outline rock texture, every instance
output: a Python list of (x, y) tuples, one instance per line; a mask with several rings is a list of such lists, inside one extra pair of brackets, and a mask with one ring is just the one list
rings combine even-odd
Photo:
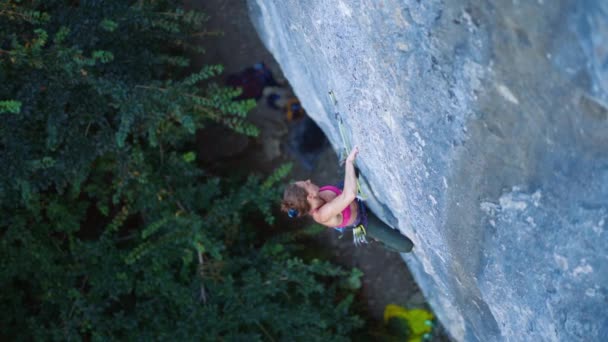
[(358, 161), (374, 211), (408, 236), (417, 244), (413, 253), (403, 256), (443, 324), (454, 339), (461, 341), (604, 341), (608, 339), (608, 231), (608, 2), (600, 0), (507, 1), (373, 0), (300, 1), (249, 0), (250, 15), (263, 41), (276, 58), (307, 111), (328, 136), (335, 149), (343, 146), (328, 91), (333, 90), (350, 139), (362, 149)]

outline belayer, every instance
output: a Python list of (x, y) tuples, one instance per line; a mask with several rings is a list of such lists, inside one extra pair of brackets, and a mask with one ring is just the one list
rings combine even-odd
[(355, 146), (345, 160), (345, 175), (343, 189), (329, 185), (320, 187), (308, 180), (293, 182), (286, 187), (281, 206), (282, 211), (287, 212), (289, 217), (293, 218), (310, 215), (314, 221), (322, 225), (340, 230), (352, 228), (355, 244), (366, 243), (365, 234), (381, 242), (389, 249), (404, 253), (410, 252), (414, 246), (411, 240), (386, 224), (366, 210), (364, 202), (357, 197), (358, 189), (354, 163), (359, 151)]

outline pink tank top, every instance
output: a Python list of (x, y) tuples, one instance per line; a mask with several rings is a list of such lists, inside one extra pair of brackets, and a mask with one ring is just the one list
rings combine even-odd
[[(337, 227), (345, 227), (349, 221), (351, 217), (351, 207), (349, 204), (342, 212), (343, 219), (341, 224)], [(337, 187), (329, 185), (318, 188), (320, 193), (320, 191), (328, 190), (333, 192), (337, 195), (339, 196), (342, 192), (342, 190)]]

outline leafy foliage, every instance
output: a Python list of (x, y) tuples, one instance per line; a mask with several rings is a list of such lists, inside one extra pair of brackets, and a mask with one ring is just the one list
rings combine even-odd
[(212, 81), (223, 69), (215, 64), (190, 73), (188, 56), (202, 51), (191, 38), (202, 29), (207, 16), (178, 8), (176, 1), (1, 1), (0, 5), (0, 207), (0, 257), (5, 265), (0, 271), (0, 329), (4, 337), (52, 340), (160, 339), (251, 340), (297, 339), (340, 340), (361, 324), (350, 312), (351, 290), (339, 284), (355, 283), (359, 276), (318, 260), (306, 261), (293, 257), (289, 243), (260, 239), (251, 222), (273, 223), (272, 206), (280, 180), (291, 170), (286, 165), (265, 179), (252, 176), (245, 180), (214, 176), (197, 165), (192, 139), (194, 133), (212, 121), (254, 137), (258, 130), (245, 120), (253, 101), (232, 101), (241, 91), (223, 87)]

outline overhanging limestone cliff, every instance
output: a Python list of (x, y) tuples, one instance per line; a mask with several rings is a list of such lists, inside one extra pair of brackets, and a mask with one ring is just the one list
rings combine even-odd
[(608, 3), (600, 1), (491, 1), (478, 4), (467, 1), (345, 1), (249, 0), (251, 17), (264, 43), (276, 58), (310, 116), (319, 124), (337, 149), (342, 145), (328, 92), (334, 90), (351, 140), (362, 148), (358, 164), (375, 198), (371, 204), (381, 216), (407, 234), (417, 246), (405, 259), (447, 330), (456, 340), (479, 341), (506, 340), (605, 340), (608, 336), (608, 312), (604, 308), (608, 295), (607, 230), (608, 210)]

